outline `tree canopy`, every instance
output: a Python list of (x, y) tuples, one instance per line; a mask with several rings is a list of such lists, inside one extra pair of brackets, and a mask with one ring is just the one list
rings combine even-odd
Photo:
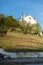
[(4, 14), (0, 14), (0, 33), (2, 37), (5, 31), (7, 32), (11, 27), (18, 27), (19, 26), (18, 19), (17, 21), (14, 17), (13, 19), (13, 16), (5, 16)]

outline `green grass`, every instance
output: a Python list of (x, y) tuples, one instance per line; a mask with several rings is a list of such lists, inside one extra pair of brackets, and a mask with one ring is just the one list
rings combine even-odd
[(21, 52), (21, 50), (24, 51), (22, 50), (26, 51), (24, 50), (33, 51), (43, 51), (43, 37), (38, 37), (35, 35), (30, 34), (26, 34), (15, 32), (8, 32), (6, 36), (4, 37), (0, 37), (0, 48), (2, 48), (9, 51), (9, 50), (12, 51), (20, 50)]

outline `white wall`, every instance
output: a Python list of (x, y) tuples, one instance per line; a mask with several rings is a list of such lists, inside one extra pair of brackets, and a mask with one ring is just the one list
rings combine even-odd
[[(31, 25), (36, 23), (36, 20), (31, 16), (25, 16), (23, 19), (24, 20), (28, 23), (32, 24)], [(20, 21), (22, 21), (22, 16), (21, 17), (19, 20)]]

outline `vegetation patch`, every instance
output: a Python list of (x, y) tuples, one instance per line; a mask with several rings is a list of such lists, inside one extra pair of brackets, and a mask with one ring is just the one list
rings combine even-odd
[(8, 51), (43, 51), (43, 37), (38, 37), (35, 35), (30, 34), (26, 34), (15, 32), (8, 32), (6, 36), (4, 37), (0, 37), (0, 48), (2, 48)]

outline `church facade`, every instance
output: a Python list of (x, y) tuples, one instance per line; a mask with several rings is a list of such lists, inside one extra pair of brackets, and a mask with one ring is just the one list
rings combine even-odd
[(36, 18), (33, 18), (30, 14), (29, 16), (25, 16), (25, 14), (22, 14), (19, 20), (19, 21), (23, 21), (23, 20), (27, 22), (28, 23), (30, 23), (30, 25), (35, 24), (36, 24)]

